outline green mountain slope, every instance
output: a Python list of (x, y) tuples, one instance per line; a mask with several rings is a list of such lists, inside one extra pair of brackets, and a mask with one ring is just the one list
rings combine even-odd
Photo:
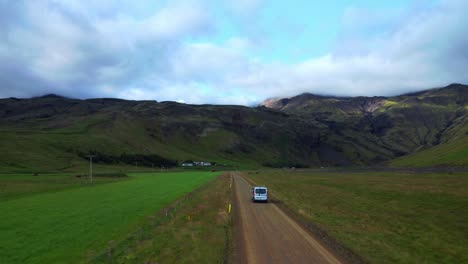
[(412, 166), (422, 167), (441, 166), (447, 166), (468, 167), (468, 113), (457, 118), (441, 135), (441, 142), (440, 144), (425, 150), (420, 151), (391, 161), (389, 164), (393, 166), (411, 167)]
[[(424, 153), (434, 153), (461, 156), (453, 165), (465, 165), (466, 152), (462, 151), (467, 138), (468, 86), (460, 85), (451, 85), (447, 87), (394, 97), (361, 97), (347, 98), (329, 97), (306, 94), (290, 98), (266, 101), (263, 106), (253, 108), (240, 106), (190, 105), (171, 102), (141, 101), (130, 101), (115, 99), (100, 99), (78, 100), (52, 95), (29, 99), (0, 99), (0, 172), (65, 171), (83, 171), (88, 166), (85, 156), (90, 153), (98, 154), (98, 166), (136, 166), (167, 165), (175, 161), (193, 160), (208, 161), (236, 166), (256, 167), (373, 165), (400, 158), (391, 164), (410, 166), (417, 161), (404, 162), (406, 156), (425, 160)], [(417, 151), (421, 153), (422, 159), (416, 156)]]
[(389, 164), (393, 166), (404, 167), (433, 167), (435, 166), (468, 167), (468, 137), (458, 140), (453, 141), (449, 143), (441, 144), (425, 150), (417, 152), (413, 154), (392, 160)]
[(87, 162), (83, 155), (91, 152), (114, 157), (124, 154), (158, 155), (167, 159), (182, 161), (186, 159), (217, 162), (223, 164), (251, 166), (260, 166), (264, 164), (278, 166), (291, 166), (298, 163), (306, 165), (318, 165), (317, 152), (312, 146), (318, 145), (320, 131), (315, 125), (280, 112), (262, 108), (257, 109), (239, 106), (188, 105), (169, 102), (158, 103), (153, 101), (129, 101), (110, 99), (77, 100), (51, 96), (31, 99), (8, 99), (0, 100), (0, 133), (2, 140), (0, 147), (0, 166), (5, 171), (32, 171), (69, 170), (86, 167)]

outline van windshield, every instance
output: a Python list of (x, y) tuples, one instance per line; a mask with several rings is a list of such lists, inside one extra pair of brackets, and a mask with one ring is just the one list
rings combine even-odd
[(266, 189), (256, 189), (255, 193), (256, 192), (258, 194), (265, 194), (266, 193)]

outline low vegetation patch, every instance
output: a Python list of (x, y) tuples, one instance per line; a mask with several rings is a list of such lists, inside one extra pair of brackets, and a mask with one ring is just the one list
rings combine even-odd
[(262, 164), (263, 166), (273, 168), (308, 168), (309, 166), (304, 164), (291, 162), (266, 162)]
[(385, 107), (389, 107), (393, 106), (398, 105), (398, 102), (387, 100), (386, 99), (384, 105)]
[(66, 189), (61, 191), (37, 193), (22, 197), (0, 201), (0, 210), (2, 214), (0, 221), (0, 228), (2, 236), (0, 243), (0, 263), (79, 263), (98, 256), (108, 245), (109, 241), (118, 241), (137, 228), (147, 216), (160, 210), (187, 193), (211, 180), (219, 174), (210, 172), (185, 172), (183, 173), (165, 173), (129, 174), (130, 179), (109, 184), (94, 185), (89, 187)]
[[(129, 176), (125, 173), (120, 173), (122, 172), (116, 173), (107, 173), (103, 172), (105, 173), (93, 173), (93, 177), (101, 177), (118, 178), (125, 178)], [(75, 177), (89, 177), (89, 174), (78, 174), (80, 175), (76, 175)]]
[[(102, 153), (95, 151), (91, 151), (91, 154), (96, 155), (93, 159), (94, 162), (100, 164), (124, 164), (137, 165), (151, 167), (174, 167), (178, 165), (176, 161), (164, 158), (158, 155), (154, 154), (149, 155), (141, 154), (122, 154), (117, 156), (115, 155), (110, 155)], [(85, 159), (89, 159), (88, 158), (89, 153), (80, 153), (79, 156)]]
[(268, 186), (274, 196), (306, 220), (313, 223), (371, 263), (468, 263), (468, 252), (466, 248), (468, 241), (468, 173), (415, 173), (377, 172), (350, 173), (332, 172), (282, 171), (262, 171), (246, 175), (258, 184)]

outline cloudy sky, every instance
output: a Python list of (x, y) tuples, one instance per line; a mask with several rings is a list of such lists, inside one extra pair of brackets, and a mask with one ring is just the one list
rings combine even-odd
[(468, 23), (466, 18), (467, 0), (392, 0), (386, 1), (364, 0), (296, 1), (228, 0), (224, 1), (184, 0), (159, 1), (151, 0), (108, 0), (92, 1), (70, 0), (0, 0), (0, 97), (28, 97), (54, 93), (75, 98), (112, 97), (131, 99), (169, 100), (190, 103), (240, 104), (251, 105), (272, 97), (296, 95), (305, 92), (321, 94), (350, 96), (359, 95), (392, 95), (455, 83), (468, 83)]

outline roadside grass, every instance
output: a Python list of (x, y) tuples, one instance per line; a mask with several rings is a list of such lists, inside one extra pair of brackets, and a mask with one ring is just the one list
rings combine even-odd
[(405, 173), (375, 172), (351, 173), (325, 172), (262, 171), (251, 172), (246, 176), (258, 184), (269, 187), (273, 195), (307, 221), (312, 222), (328, 232), (332, 236), (371, 263), (468, 263), (468, 252), (465, 247), (468, 243), (468, 173)]
[(232, 242), (231, 225), (231, 218), (228, 212), (228, 205), (231, 201), (230, 179), (229, 174), (226, 173), (216, 179), (188, 194), (181, 199), (157, 213), (147, 217), (138, 230), (131, 233), (121, 241), (113, 241), (109, 243), (108, 248), (95, 258), (90, 260), (91, 263), (230, 263)]
[[(0, 174), (0, 202), (3, 201), (39, 193), (59, 191), (72, 188), (90, 186), (90, 180), (88, 176), (82, 177), (84, 176), (76, 177), (80, 174), (38, 174), (37, 176), (22, 174)], [(93, 184), (111, 183), (128, 179), (128, 177), (93, 177)], [(108, 176), (113, 176), (109, 174)]]
[(106, 248), (108, 241), (117, 241), (139, 226), (146, 216), (158, 211), (185, 194), (206, 183), (220, 173), (198, 172), (183, 173), (130, 174), (131, 179), (109, 184), (102, 184), (88, 187), (67, 189), (60, 191), (39, 193), (0, 202), (0, 210), (3, 214), (0, 218), (0, 231), (2, 235), (0, 242), (0, 263), (79, 263), (84, 262), (89, 258), (95, 256)]

